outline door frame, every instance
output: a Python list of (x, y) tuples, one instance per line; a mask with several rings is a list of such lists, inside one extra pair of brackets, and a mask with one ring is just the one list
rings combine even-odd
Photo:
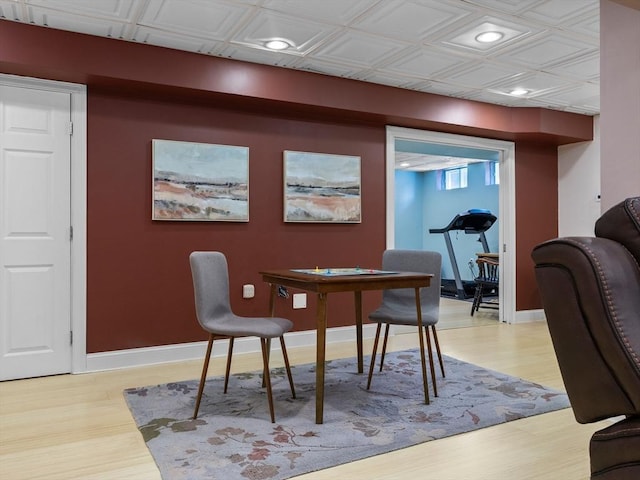
[(71, 104), (70, 119), (72, 127), (71, 144), (71, 169), (70, 173), (71, 197), (70, 209), (73, 238), (70, 243), (71, 253), (70, 279), (71, 291), (71, 329), (73, 337), (71, 348), (71, 373), (78, 373), (87, 371), (86, 336), (86, 296), (87, 220), (87, 112), (87, 90), (85, 85), (26, 77), (4, 74), (0, 74), (0, 85), (65, 93), (70, 94)]
[(499, 321), (507, 323), (515, 323), (515, 305), (515, 166), (515, 143), (512, 142), (438, 132), (391, 126), (386, 126), (386, 248), (391, 249), (395, 247), (395, 147), (396, 139), (411, 140), (444, 145), (458, 146), (492, 150), (499, 152), (499, 173), (500, 177), (499, 194), (499, 234), (500, 258)]

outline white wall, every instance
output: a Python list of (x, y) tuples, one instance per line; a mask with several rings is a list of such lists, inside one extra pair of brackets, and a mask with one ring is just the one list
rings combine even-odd
[[(640, 8), (637, 1), (600, 0), (601, 61), (601, 116), (594, 119), (594, 141), (559, 147), (559, 236), (593, 235), (593, 224), (600, 214), (627, 197), (640, 195)], [(601, 203), (594, 202), (593, 197), (601, 193)]]
[(600, 191), (600, 119), (598, 115), (594, 119), (594, 139), (590, 142), (582, 142), (558, 147), (558, 230), (559, 236), (592, 236), (594, 232), (594, 224), (601, 214), (601, 204), (598, 198)]
[(630, 8), (610, 0), (600, 0), (600, 27), (601, 52), (600, 59), (601, 81), (600, 96), (601, 100), (602, 162), (602, 208), (605, 210), (628, 197), (640, 195), (640, 10), (639, 1), (623, 3), (635, 6)]

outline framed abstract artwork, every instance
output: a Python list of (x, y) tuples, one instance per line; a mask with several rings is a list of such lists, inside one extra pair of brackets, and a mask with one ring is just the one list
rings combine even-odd
[(290, 151), (284, 151), (284, 222), (361, 223), (361, 174), (360, 157), (356, 156)]
[(249, 151), (248, 147), (153, 139), (152, 144), (153, 170), (153, 220), (206, 221), (226, 221), (249, 222)]

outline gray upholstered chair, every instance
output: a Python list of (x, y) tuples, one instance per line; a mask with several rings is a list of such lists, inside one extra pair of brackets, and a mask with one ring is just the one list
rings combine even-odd
[(367, 385), (370, 389), (376, 355), (382, 324), (386, 326), (380, 361), (380, 371), (382, 371), (389, 330), (389, 325), (417, 326), (420, 340), (423, 371), (423, 380), (425, 403), (429, 403), (428, 387), (425, 368), (424, 345), (424, 337), (426, 337), (427, 346), (434, 393), (437, 397), (437, 389), (432, 349), (429, 328), (431, 328), (443, 378), (445, 375), (444, 368), (435, 326), (439, 317), (441, 270), (442, 259), (441, 254), (437, 252), (417, 250), (401, 250), (386, 250), (383, 254), (382, 269), (392, 271), (407, 271), (433, 274), (430, 287), (420, 289), (420, 301), (422, 322), (419, 326), (417, 315), (415, 293), (415, 289), (393, 289), (384, 291), (381, 305), (376, 310), (369, 314), (369, 320), (378, 323), (374, 343)]
[(209, 339), (193, 416), (194, 420), (197, 416), (206, 379), (208, 367), (214, 340), (220, 338), (229, 338), (229, 344), (224, 384), (224, 394), (227, 390), (234, 342), (235, 337), (254, 336), (260, 338), (264, 371), (264, 381), (267, 391), (271, 421), (275, 423), (275, 418), (269, 369), (270, 339), (279, 338), (293, 398), (295, 398), (295, 391), (283, 334), (292, 328), (293, 324), (289, 319), (273, 317), (243, 317), (235, 315), (230, 308), (228, 269), (226, 257), (221, 252), (194, 252), (189, 256), (194, 287), (196, 316), (203, 329), (209, 333)]

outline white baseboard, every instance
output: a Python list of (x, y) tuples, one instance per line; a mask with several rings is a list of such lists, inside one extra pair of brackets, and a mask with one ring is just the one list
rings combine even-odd
[[(529, 310), (517, 311), (512, 321), (508, 322), (513, 324), (520, 323), (537, 322), (539, 321), (546, 322), (546, 317), (543, 309), (537, 309), (533, 310)], [(393, 325), (390, 331), (390, 335), (406, 333), (412, 333), (416, 331), (416, 326), (407, 326)]]
[[(100, 371), (135, 367), (163, 363), (202, 359), (206, 351), (207, 341), (189, 343), (121, 350), (88, 354), (86, 360), (86, 370), (72, 372), (74, 373), (84, 373)], [(285, 335), (287, 349), (291, 348), (316, 345), (316, 330), (292, 332)], [(355, 326), (329, 328), (326, 333), (326, 344), (350, 341), (355, 342), (356, 338)], [(257, 338), (240, 338), (234, 342), (234, 353), (254, 353), (260, 351), (260, 345)], [(214, 342), (213, 357), (222, 357), (226, 355), (228, 344), (228, 340)], [(374, 338), (376, 324), (365, 324), (363, 328), (363, 338)], [(275, 350), (281, 348), (277, 341), (271, 346)]]
[[(207, 342), (197, 342), (103, 352), (86, 355), (86, 369), (74, 371), (73, 373), (84, 373), (182, 361), (202, 359), (205, 353)], [(285, 337), (288, 348), (315, 346), (316, 342), (316, 330), (287, 333)], [(356, 342), (355, 326), (329, 328), (326, 333), (326, 344), (344, 342)], [(255, 338), (241, 338), (236, 340), (234, 347), (234, 353), (255, 353), (260, 351), (259, 341)], [(535, 321), (546, 321), (543, 309), (517, 311), (513, 323), (523, 323)], [(222, 357), (226, 355), (229, 342), (225, 340), (214, 343), (213, 357)], [(364, 324), (363, 329), (363, 338), (368, 339), (374, 337), (376, 324)], [(390, 335), (413, 332), (415, 327), (394, 326)], [(273, 349), (280, 349), (279, 342), (273, 342)]]
[(546, 322), (546, 317), (543, 309), (537, 309), (533, 310), (528, 310), (516, 311), (515, 316), (513, 323), (523, 323), (539, 321)]

